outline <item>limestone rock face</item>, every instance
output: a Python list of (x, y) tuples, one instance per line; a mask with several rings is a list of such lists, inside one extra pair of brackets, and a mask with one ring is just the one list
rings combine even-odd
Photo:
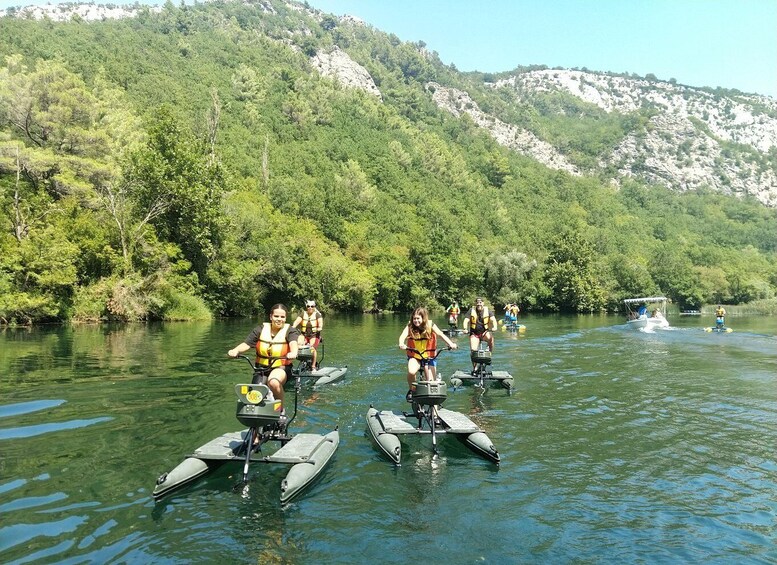
[[(127, 6), (87, 4), (74, 4), (68, 3), (63, 5), (56, 5), (48, 4), (41, 6), (27, 6), (20, 9), (16, 12), (16, 17), (29, 18), (40, 20), (47, 18), (53, 21), (70, 21), (75, 15), (85, 21), (99, 21), (107, 19), (133, 18), (139, 13), (139, 9), (133, 5)], [(159, 6), (147, 8), (152, 12), (159, 12), (163, 9)]]
[(534, 158), (550, 168), (564, 170), (576, 175), (580, 174), (578, 169), (548, 143), (541, 140), (533, 134), (514, 125), (508, 124), (482, 111), (466, 92), (452, 88), (444, 87), (436, 83), (429, 83), (426, 88), (438, 106), (458, 117), (464, 114), (469, 115), (477, 125), (488, 130), (497, 142), (520, 153)]
[(576, 70), (538, 70), (518, 74), (487, 86), (514, 89), (518, 100), (527, 99), (532, 93), (562, 91), (575, 96), (608, 112), (628, 113), (649, 108), (654, 112), (646, 127), (625, 137), (611, 153), (601, 156), (599, 166), (618, 170), (618, 177), (612, 179), (616, 184), (624, 177), (633, 177), (679, 190), (693, 190), (705, 187), (725, 193), (754, 196), (768, 206), (777, 207), (777, 176), (766, 155), (777, 150), (777, 100), (766, 96), (743, 94), (728, 94), (656, 80), (637, 79)]
[(649, 81), (574, 70), (542, 70), (525, 73), (494, 83), (494, 87), (510, 85), (518, 90), (535, 91), (563, 90), (609, 112), (616, 111), (627, 113), (650, 105), (660, 109), (664, 113), (677, 115), (681, 119), (696, 118), (704, 122), (712, 134), (722, 140), (745, 144), (764, 152), (777, 145), (777, 100), (765, 96), (743, 95), (735, 97), (720, 96), (701, 89), (659, 81)]
[(382, 96), (368, 71), (363, 67), (351, 59), (349, 55), (336, 47), (333, 51), (316, 53), (310, 60), (311, 64), (321, 75), (335, 79), (344, 86), (352, 88), (357, 88), (375, 96), (382, 100)]
[(617, 171), (610, 180), (616, 185), (626, 178), (636, 178), (682, 191), (709, 188), (728, 194), (752, 195), (768, 206), (777, 207), (777, 173), (774, 166), (777, 148), (777, 100), (764, 96), (720, 92), (655, 80), (637, 79), (576, 70), (538, 70), (521, 73), (493, 83), (483, 83), (486, 88), (506, 88), (514, 91), (516, 103), (531, 105), (533, 96), (539, 93), (565, 92), (608, 112), (618, 112), (625, 115), (649, 109), (651, 116), (645, 126), (628, 134), (607, 154), (599, 156), (598, 168), (581, 170), (559, 150), (529, 131), (482, 111), (469, 93), (429, 82), (426, 87), (437, 106), (458, 117), (466, 114), (503, 146), (535, 159), (549, 167), (578, 175)]

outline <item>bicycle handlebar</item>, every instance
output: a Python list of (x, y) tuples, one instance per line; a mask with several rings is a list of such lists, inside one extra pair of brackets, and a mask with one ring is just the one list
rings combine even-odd
[[(243, 359), (248, 362), (252, 369), (255, 370), (258, 368), (262, 367), (262, 366), (255, 364), (248, 356), (241, 354), (240, 354), (232, 359)], [(281, 360), (288, 360), (287, 356), (282, 356), (278, 357), (269, 357), (269, 364), (266, 368), (278, 368), (271, 365), (276, 361)]]
[[(449, 351), (453, 349), (449, 347), (434, 349), (429, 349), (422, 352), (414, 348), (404, 346), (406, 347), (403, 348), (407, 351), (414, 352), (420, 355), (423, 359), (430, 360), (435, 359), (444, 351)], [(431, 350), (435, 352), (434, 356), (424, 357), (424, 353), (431, 352)]]

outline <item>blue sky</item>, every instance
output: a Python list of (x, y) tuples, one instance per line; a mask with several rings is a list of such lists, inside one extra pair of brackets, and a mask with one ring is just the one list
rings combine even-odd
[(383, 31), (390, 32), (407, 41), (423, 40), (447, 64), (454, 63), (459, 70), (506, 71), (519, 65), (542, 64), (550, 66), (587, 68), (591, 70), (636, 73), (643, 76), (651, 72), (665, 81), (671, 78), (688, 85), (733, 88), (777, 97), (777, 0), (384, 0), (307, 0), (312, 7), (337, 15), (352, 14)]
[[(542, 64), (550, 66), (587, 68), (591, 70), (636, 73), (643, 76), (651, 73), (664, 80), (674, 78), (680, 83), (695, 86), (725, 87), (777, 97), (777, 0), (308, 0), (309, 5), (335, 15), (351, 14), (385, 32), (390, 32), (407, 41), (423, 41), (447, 64), (455, 64), (459, 70), (506, 71), (521, 65)], [(0, 7), (49, 3), (42, 0), (0, 0)], [(128, 0), (112, 0), (116, 4), (135, 3)], [(139, 3), (160, 4), (161, 0)]]

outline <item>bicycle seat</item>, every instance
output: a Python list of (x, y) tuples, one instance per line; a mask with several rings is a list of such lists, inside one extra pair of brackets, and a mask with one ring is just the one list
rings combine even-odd
[(413, 401), (422, 405), (440, 405), (447, 399), (447, 387), (446, 382), (441, 381), (420, 381), (416, 383), (416, 387), (413, 396)]
[(477, 350), (471, 352), (471, 359), (473, 363), (491, 364), (492, 359), (492, 355), (491, 351), (483, 350)]
[(312, 361), (313, 357), (313, 353), (309, 345), (302, 345), (304, 346), (299, 346), (298, 350), (297, 359), (300, 361)]

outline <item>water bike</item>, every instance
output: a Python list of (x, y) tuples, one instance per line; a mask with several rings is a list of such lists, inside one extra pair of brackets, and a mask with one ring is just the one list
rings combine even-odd
[(458, 370), (451, 375), (449, 381), (454, 391), (465, 384), (472, 384), (484, 390), (487, 382), (497, 383), (508, 390), (508, 394), (511, 394), (514, 384), (514, 380), (512, 375), (505, 371), (493, 371), (491, 366), (492, 362), (492, 352), (482, 347), (484, 342), (481, 342), (480, 347), (475, 351), (471, 351), (471, 360), (473, 364), (473, 369), (469, 372)]
[[(280, 500), (283, 505), (299, 494), (319, 476), (331, 459), (339, 444), (339, 434), (337, 428), (325, 435), (305, 433), (292, 435), (288, 433), (289, 426), (296, 416), (299, 387), (294, 390), (294, 411), (290, 419), (282, 414), (282, 401), (274, 399), (266, 381), (258, 384), (237, 384), (234, 389), (237, 397), (236, 416), (239, 422), (249, 429), (242, 431), (227, 433), (197, 448), (176, 467), (158, 478), (153, 493), (153, 499), (158, 500), (175, 490), (189, 484), (227, 462), (243, 463), (242, 480), (236, 487), (247, 485), (250, 463), (275, 463), (292, 465), (280, 487)], [(281, 447), (268, 455), (262, 454), (262, 446), (270, 442), (277, 442)], [(241, 355), (254, 370), (255, 366), (248, 357)]]
[(299, 345), (297, 358), (299, 362), (296, 367), (292, 369), (292, 378), (286, 383), (289, 385), (293, 382), (295, 387), (299, 387), (301, 379), (310, 378), (315, 378), (314, 386), (329, 384), (333, 383), (341, 379), (347, 373), (347, 367), (321, 367), (320, 364), (324, 357), (323, 342), (319, 342), (319, 349), (318, 347), (319, 358), (318, 362), (319, 368), (314, 369), (313, 364), (313, 354), (310, 345)]
[[(371, 404), (366, 416), (369, 432), (374, 442), (398, 467), (401, 463), (401, 444), (398, 435), (431, 435), (433, 453), (438, 454), (437, 436), (442, 434), (453, 435), (474, 452), (498, 465), (501, 457), (484, 431), (463, 414), (446, 409), (441, 406), (447, 398), (446, 384), (441, 380), (434, 380), (428, 361), (437, 357), (444, 350), (436, 349), (433, 357), (421, 360), (421, 370), (417, 373), (415, 386), (410, 400), (412, 412), (377, 411)], [(421, 354), (418, 350), (408, 348), (409, 351)]]
[(504, 319), (499, 321), (500, 328), (502, 331), (506, 331), (514, 333), (524, 333), (526, 330), (526, 325), (520, 324), (515, 320)]
[(463, 328), (458, 328), (456, 324), (449, 323), (448, 327), (442, 330), (445, 335), (449, 337), (455, 337), (466, 334), (467, 330)]
[(729, 327), (723, 326), (716, 326), (718, 325), (711, 327), (706, 327), (705, 326), (704, 331), (710, 333), (710, 332), (723, 333), (729, 333), (733, 332), (733, 329)]

